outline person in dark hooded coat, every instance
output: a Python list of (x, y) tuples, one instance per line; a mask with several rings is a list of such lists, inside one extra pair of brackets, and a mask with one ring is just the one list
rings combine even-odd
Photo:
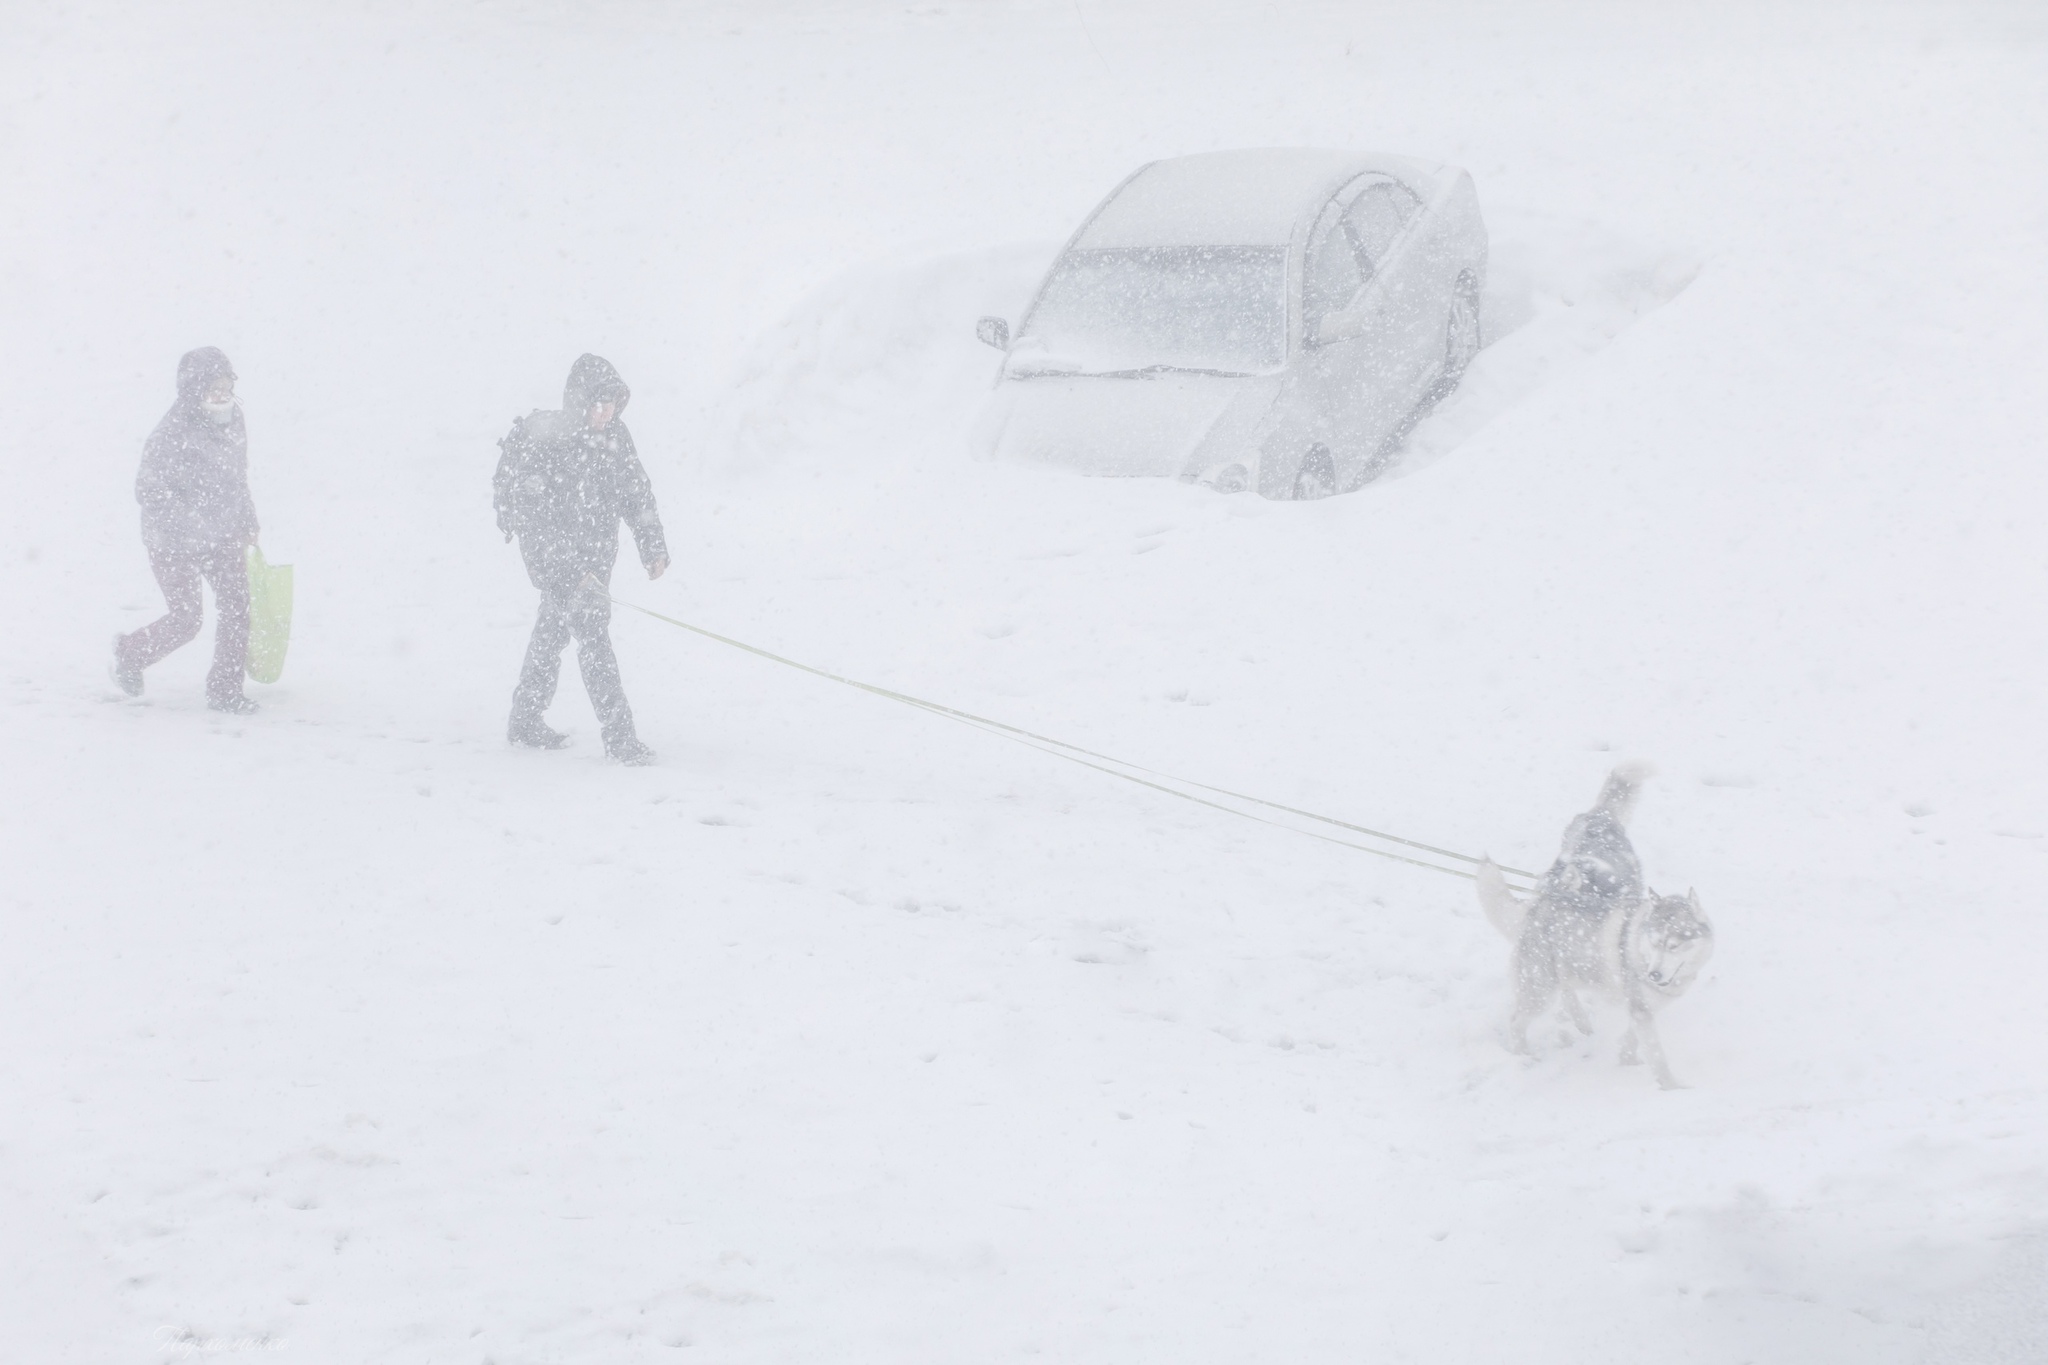
[(145, 443), (135, 489), (141, 509), (141, 536), (168, 608), (166, 615), (133, 633), (115, 636), (112, 675), (130, 697), (142, 693), (144, 670), (197, 636), (202, 626), (201, 579), (213, 588), (218, 613), (213, 664), (206, 681), (209, 707), (239, 715), (258, 709), (242, 692), (249, 636), (249, 594), (245, 547), (257, 543), (259, 526), (247, 480), (247, 438), (241, 409), (234, 396), (235, 375), (225, 354), (208, 346), (184, 354), (177, 369), (177, 398)]
[(655, 754), (638, 739), (608, 632), (610, 616), (609, 581), (618, 553), (618, 528), (622, 519), (630, 529), (649, 579), (659, 578), (670, 563), (651, 485), (620, 414), (631, 396), (613, 365), (589, 353), (576, 360), (566, 382), (561, 411), (537, 411), (518, 421), (500, 444), (502, 452), (493, 484), (498, 526), (508, 541), (517, 538), (528, 576), (543, 595), (512, 702), (507, 739), (517, 747), (562, 748), (568, 740), (542, 720), (557, 688), (562, 651), (572, 638), (577, 642), (579, 666), (610, 758), (633, 765), (652, 763)]

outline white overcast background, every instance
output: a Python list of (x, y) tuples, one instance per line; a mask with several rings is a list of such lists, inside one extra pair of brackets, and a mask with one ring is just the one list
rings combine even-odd
[[(694, 4), (12, 4), (0, 16), (0, 389), (7, 413), (0, 542), (0, 1357), (33, 1362), (799, 1362), (2020, 1362), (2048, 1357), (2048, 1009), (2043, 694), (2048, 652), (2048, 26), (2038, 5), (1209, 3), (1205, 0)], [(1470, 170), (1494, 239), (1487, 350), (1390, 479), (1305, 505), (974, 461), (965, 438), (995, 371), (974, 319), (1017, 314), (1066, 233), (1137, 164), (1210, 148), (1295, 145), (1394, 151)], [(608, 767), (572, 667), (552, 719), (577, 739), (560, 755), (508, 751), (502, 726), (535, 597), (489, 511), (495, 440), (591, 350), (619, 366), (676, 563), (658, 584), (621, 573), (621, 597), (800, 659), (1200, 780), (1537, 868), (1619, 758), (1657, 763), (1634, 829), (1653, 886), (1700, 893), (1721, 946), (1662, 1030), (1682, 1092), (1614, 1063), (1619, 1019), (1527, 1062), (1502, 1050), (1507, 957), (1463, 883), (1189, 805), (622, 612), (612, 632), (655, 769)], [(297, 568), (291, 662), (247, 720), (204, 710), (204, 643), (155, 668), (139, 703), (105, 680), (108, 638), (158, 614), (130, 485), (182, 351), (208, 344), (234, 359), (268, 557)]]

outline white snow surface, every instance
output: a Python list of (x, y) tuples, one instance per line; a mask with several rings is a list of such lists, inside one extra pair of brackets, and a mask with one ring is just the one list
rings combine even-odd
[[(232, 4), (11, 6), (0, 56), (0, 380), (10, 412), (1, 665), (0, 1358), (53, 1365), (211, 1357), (306, 1362), (1908, 1362), (2048, 1359), (2048, 998), (2043, 724), (2048, 468), (2048, 28), (2037, 5), (1378, 5), (1129, 0), (914, 4)], [(1282, 145), (1387, 147), (1473, 171), (1495, 240), (1486, 352), (1386, 481), (1307, 505), (969, 460), (964, 439), (996, 368), (973, 319), (1019, 310), (1060, 239), (1135, 165), (1196, 150)], [(1461, 882), (1194, 806), (621, 612), (613, 631), (655, 769), (606, 766), (571, 662), (552, 719), (578, 741), (561, 755), (509, 752), (501, 727), (535, 598), (488, 510), (495, 439), (588, 349), (620, 366), (677, 564), (658, 584), (622, 567), (619, 596), (811, 662), (1210, 782), (1533, 868), (1622, 756), (1656, 762), (1634, 829), (1653, 886), (1700, 892), (1721, 940), (1706, 977), (1662, 1018), (1681, 1092), (1614, 1063), (1619, 1019), (1525, 1062), (1502, 1050), (1507, 955)], [(207, 343), (235, 360), (267, 553), (300, 575), (291, 663), (248, 720), (203, 709), (204, 641), (153, 670), (138, 703), (104, 679), (107, 637), (158, 614), (129, 488), (181, 351)]]
[[(1323, 205), (1344, 177), (1386, 160), (1326, 149), (1236, 149), (1154, 162), (1118, 191), (1115, 198), (1092, 219), (1075, 245), (1088, 249), (1142, 248), (1166, 245), (1215, 246), (1288, 245), (1300, 221)], [(1430, 180), (1419, 177), (1425, 192)]]

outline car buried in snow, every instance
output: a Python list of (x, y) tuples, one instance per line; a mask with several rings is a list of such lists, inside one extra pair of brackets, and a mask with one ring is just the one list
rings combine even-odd
[(1452, 389), (1478, 350), (1489, 242), (1469, 174), (1401, 157), (1307, 149), (1214, 151), (1154, 162), (1129, 175), (1085, 220), (1057, 257), (1013, 334), (1005, 318), (981, 318), (976, 334), (1005, 353), (976, 441), (985, 454), (1047, 462), (1101, 475), (1170, 477), (1278, 499), (1316, 498), (1358, 487), (1382, 472), (1415, 422)]

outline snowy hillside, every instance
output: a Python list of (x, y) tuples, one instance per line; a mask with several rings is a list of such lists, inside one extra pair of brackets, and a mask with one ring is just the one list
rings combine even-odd
[[(246, 1355), (283, 1362), (908, 1361), (1918, 1362), (2048, 1360), (2048, 1021), (2044, 745), (2048, 474), (2048, 27), (2036, 6), (1360, 5), (1021, 0), (990, 4), (201, 4), (17, 6), (0, 57), (0, 378), (13, 412), (0, 545), (12, 568), (1, 644), (0, 1357), (60, 1365)], [(976, 461), (964, 441), (995, 370), (974, 318), (1017, 311), (1073, 223), (1137, 163), (1189, 151), (1268, 144), (1387, 148), (1469, 168), (1493, 232), (1487, 350), (1385, 481), (1304, 505)], [(551, 718), (577, 741), (559, 755), (508, 750), (504, 715), (535, 601), (488, 501), (496, 439), (589, 349), (619, 366), (677, 563), (655, 584), (622, 566), (619, 597), (804, 661), (1194, 779), (1533, 868), (1622, 756), (1657, 763), (1633, 830), (1653, 886), (1700, 893), (1720, 938), (1705, 978), (1663, 1017), (1679, 1091), (1615, 1063), (1619, 1014), (1527, 1061), (1503, 1050), (1508, 955), (1463, 882), (1189, 804), (621, 611), (612, 630), (654, 769), (608, 766), (572, 665)], [(204, 709), (205, 645), (176, 653), (129, 702), (105, 680), (107, 639), (159, 614), (130, 488), (180, 352), (210, 343), (235, 359), (267, 554), (299, 573), (291, 664), (246, 720)]]

